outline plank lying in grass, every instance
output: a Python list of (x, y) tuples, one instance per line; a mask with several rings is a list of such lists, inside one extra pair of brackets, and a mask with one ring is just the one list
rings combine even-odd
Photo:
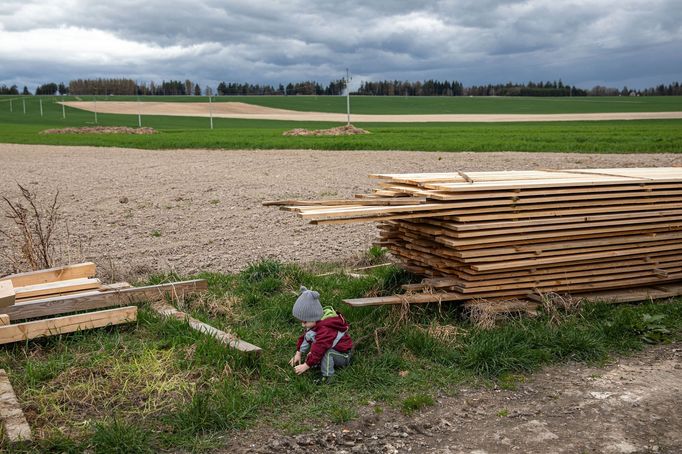
[(56, 281), (83, 278), (89, 278), (95, 276), (96, 272), (96, 266), (92, 261), (79, 264), (71, 265), (60, 267), (11, 275), (0, 278), (0, 281), (11, 280), (14, 287), (21, 287), (42, 284)]
[(0, 344), (5, 344), (48, 336), (64, 334), (78, 331), (131, 322), (137, 320), (137, 306), (131, 306), (126, 307), (86, 313), (35, 321), (0, 326)]
[(186, 320), (190, 327), (200, 332), (210, 335), (227, 346), (246, 353), (261, 353), (261, 348), (240, 339), (235, 335), (218, 329), (196, 319), (164, 302), (152, 303), (152, 308), (158, 313), (163, 316), (176, 318), (180, 320)]
[(32, 440), (32, 433), (6, 373), (4, 369), (0, 369), (0, 420), (3, 426), (5, 436), (10, 443), (14, 443)]
[(342, 302), (353, 307), (359, 307), (381, 305), (414, 304), (420, 304), (438, 302), (470, 300), (470, 296), (459, 293), (428, 293), (430, 294), (396, 295), (378, 297), (351, 299), (346, 299)]
[(14, 289), (11, 281), (0, 281), (0, 308), (6, 307), (15, 304), (15, 299), (16, 297)]
[(20, 320), (80, 311), (127, 305), (163, 299), (167, 296), (176, 299), (207, 290), (207, 281), (202, 279), (141, 287), (133, 287), (124, 289), (63, 296), (19, 303), (1, 310), (9, 315), (11, 320)]

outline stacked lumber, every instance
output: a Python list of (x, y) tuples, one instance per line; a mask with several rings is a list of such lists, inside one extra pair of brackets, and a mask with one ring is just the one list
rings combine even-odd
[(424, 276), (422, 284), (407, 286), (408, 291), (426, 293), (350, 301), (353, 305), (387, 304), (440, 301), (498, 300), (526, 298), (531, 293), (582, 293), (665, 284), (682, 281), (682, 168), (617, 168), (613, 169), (589, 169), (413, 174), (372, 174), (380, 181), (372, 193), (351, 199), (311, 203), (300, 201), (273, 202), (316, 224), (332, 224), (379, 221), (379, 244), (388, 248), (405, 269)]
[[(165, 303), (166, 299), (180, 300), (189, 295), (206, 291), (208, 287), (207, 281), (201, 279), (138, 287), (133, 287), (126, 282), (103, 284), (95, 278), (96, 266), (93, 262), (79, 264), (12, 275), (0, 278), (0, 345), (18, 341), (135, 321), (137, 317), (137, 303), (156, 302), (150, 307), (163, 316), (172, 316), (187, 322), (190, 327), (213, 337), (227, 346), (248, 353), (259, 353), (261, 349), (227, 332), (219, 330), (197, 320)], [(42, 320), (27, 321), (38, 318)]]

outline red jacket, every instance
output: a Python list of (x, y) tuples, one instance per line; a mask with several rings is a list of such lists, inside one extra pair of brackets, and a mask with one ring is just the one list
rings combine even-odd
[[(349, 352), (352, 348), (352, 341), (348, 333), (349, 325), (340, 313), (337, 316), (324, 319), (317, 322), (315, 326), (311, 329), (315, 334), (315, 339), (306, 358), (305, 363), (312, 367), (320, 362), (325, 353), (330, 349), (339, 332), (347, 332), (336, 345), (334, 349), (342, 353)], [(307, 330), (299, 337), (297, 344), (297, 351), (301, 347), (306, 333), (311, 330)]]

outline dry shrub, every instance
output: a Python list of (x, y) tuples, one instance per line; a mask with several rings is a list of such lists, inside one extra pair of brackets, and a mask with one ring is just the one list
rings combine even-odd
[(495, 327), (497, 321), (529, 313), (532, 308), (530, 303), (524, 300), (515, 299), (497, 300), (475, 299), (465, 305), (467, 315), (473, 325), (481, 329), (490, 329)]
[(541, 294), (543, 311), (547, 314), (549, 323), (552, 324), (560, 324), (567, 315), (575, 314), (580, 312), (582, 308), (582, 300), (569, 295), (562, 295), (552, 292), (551, 293)]
[(6, 205), (4, 211), (5, 217), (12, 221), (12, 226), (7, 229), (0, 229), (0, 235), (4, 236), (9, 243), (9, 247), (5, 248), (3, 252), (16, 271), (20, 271), (28, 269), (37, 270), (55, 266), (56, 260), (55, 234), (60, 221), (59, 191), (56, 191), (49, 204), (43, 206), (38, 200), (36, 193), (30, 191), (22, 185), (18, 184), (21, 194), (21, 199), (13, 201), (5, 196), (1, 196)]
[(420, 326), (419, 329), (427, 333), (431, 337), (443, 343), (444, 344), (452, 346), (457, 344), (462, 336), (466, 336), (467, 332), (465, 329), (454, 325), (442, 325), (435, 323), (433, 323), (425, 327)]

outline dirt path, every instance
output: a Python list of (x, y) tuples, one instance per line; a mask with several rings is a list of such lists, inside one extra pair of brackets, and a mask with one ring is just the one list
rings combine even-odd
[[(271, 108), (237, 102), (197, 103), (145, 102), (107, 101), (98, 103), (90, 102), (63, 102), (67, 106), (89, 111), (96, 111), (100, 113), (180, 116), (234, 118), (266, 120), (308, 121), (321, 121), (345, 123), (347, 119), (346, 114), (315, 112), (305, 112)], [(352, 121), (356, 123), (367, 122), (411, 123), (428, 122), (519, 122), (574, 121), (624, 120), (647, 119), (682, 119), (682, 112), (633, 112), (626, 113), (547, 114), (434, 114), (412, 115), (380, 115), (352, 114)]]
[(302, 435), (291, 437), (262, 428), (249, 431), (232, 440), (225, 452), (273, 453), (278, 452), (323, 453), (330, 452), (363, 453), (474, 453), (478, 454), (535, 453), (667, 453), (674, 454), (682, 451), (682, 343), (654, 347), (629, 358), (617, 360), (605, 367), (593, 367), (577, 364), (548, 368), (530, 377), (515, 390), (487, 389), (462, 389), (456, 397), (441, 397), (435, 406), (414, 417), (407, 417), (394, 410), (386, 410), (378, 416), (372, 404), (362, 408), (358, 419), (347, 424), (324, 427)]
[[(262, 201), (275, 199), (351, 197), (354, 193), (367, 192), (374, 182), (367, 177), (369, 173), (529, 169), (533, 168), (632, 167), (682, 165), (682, 154), (642, 154), (480, 153), (393, 152), (377, 151), (310, 151), (138, 150), (134, 149), (0, 144), (0, 195), (18, 196), (16, 181), (43, 196), (60, 190), (63, 214), (71, 235), (70, 247), (61, 248), (64, 260), (89, 259), (118, 278), (174, 269), (183, 274), (201, 270), (236, 271), (257, 259), (266, 257), (295, 262), (342, 260), (368, 250), (375, 235), (375, 226), (368, 224), (313, 226), (289, 213), (261, 206)], [(11, 272), (11, 266), (4, 254), (0, 254), (0, 275)], [(9, 227), (9, 220), (0, 215), (0, 229)], [(8, 246), (6, 240), (0, 235), (0, 252)]]

